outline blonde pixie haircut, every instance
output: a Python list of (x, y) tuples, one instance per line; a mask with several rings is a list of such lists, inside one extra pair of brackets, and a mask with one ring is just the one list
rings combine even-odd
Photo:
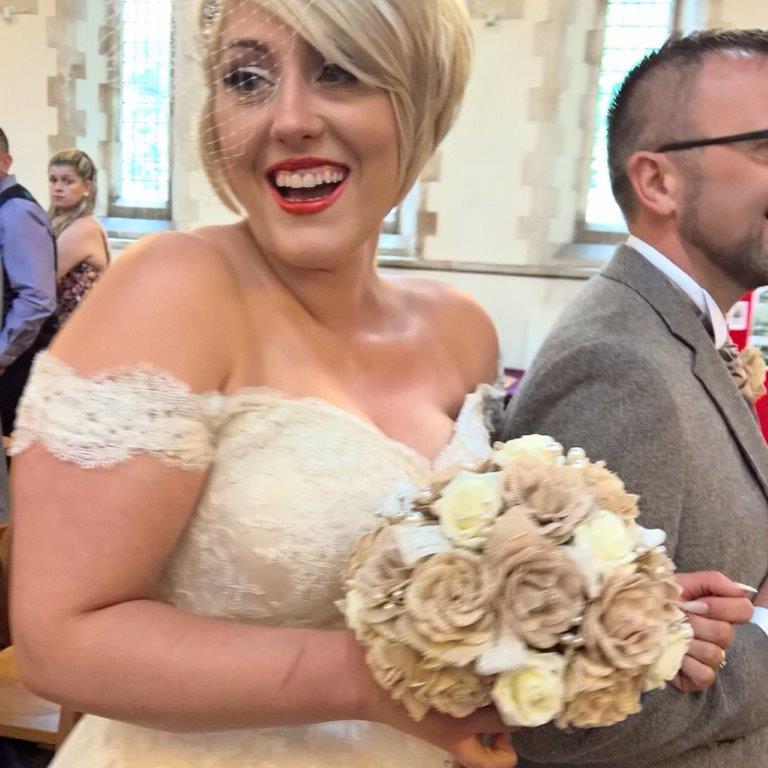
[(205, 49), (204, 61), (207, 95), (201, 125), (201, 147), (204, 166), (212, 186), (224, 204), (236, 213), (242, 213), (229, 184), (222, 159), (214, 107), (221, 21), (235, 2), (250, 2), (270, 12), (293, 29), (329, 61), (347, 70), (365, 84), (387, 91), (392, 101), (399, 132), (399, 188), (397, 202), (401, 201), (416, 181), (424, 166), (448, 132), (458, 113), (470, 73), (472, 50), (470, 20), (463, 0), (221, 0), (221, 12), (211, 20), (210, 1), (203, 5), (201, 24)]

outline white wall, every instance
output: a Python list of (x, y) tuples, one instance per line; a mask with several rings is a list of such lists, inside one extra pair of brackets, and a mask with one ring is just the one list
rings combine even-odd
[[(529, 364), (549, 330), (565, 307), (584, 284), (584, 280), (570, 279), (477, 274), (468, 272), (443, 272), (408, 270), (407, 274), (427, 278), (440, 280), (467, 292), (476, 298), (491, 316), (498, 331), (502, 361), (507, 367), (526, 368)], [(402, 270), (383, 269), (384, 274), (403, 274)]]
[(768, 3), (764, 0), (721, 0), (722, 6), (720, 11), (723, 25), (735, 28), (768, 28)]
[(47, 47), (47, 20), (53, 14), (54, 0), (41, 0), (37, 14), (19, 14), (10, 23), (0, 18), (0, 124), (8, 135), (14, 162), (12, 171), (43, 205), (47, 205), (47, 161), (49, 157), (48, 136), (57, 133), (57, 111), (48, 106), (47, 78), (56, 72), (56, 52)]

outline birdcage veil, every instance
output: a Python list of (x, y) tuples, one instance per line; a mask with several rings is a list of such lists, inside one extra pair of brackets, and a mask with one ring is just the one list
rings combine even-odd
[[(200, 94), (199, 145), (204, 169), (218, 197), (232, 210), (242, 210), (229, 184), (229, 168), (241, 157), (248, 138), (248, 112), (269, 103), (280, 90), (280, 60), (296, 45), (310, 45), (326, 60), (349, 72), (367, 86), (381, 89), (391, 97), (399, 132), (400, 198), (405, 196), (422, 168), (455, 119), (468, 77), (471, 55), (471, 34), (465, 0), (266, 0), (175, 0), (173, 14), (187, 26), (193, 16), (196, 28), (195, 45), (173, 55), (177, 66), (202, 66)], [(176, 105), (193, 103), (192, 93), (178, 93), (179, 79), (175, 77)], [(113, 56), (111, 72), (117, 82), (121, 77)], [(182, 116), (195, 121), (194, 114)], [(115, 34), (111, 45), (119, 43)]]

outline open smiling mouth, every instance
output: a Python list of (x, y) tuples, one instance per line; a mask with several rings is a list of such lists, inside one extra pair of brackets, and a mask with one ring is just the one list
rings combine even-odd
[(336, 166), (319, 166), (300, 170), (279, 170), (268, 173), (270, 185), (281, 208), (287, 212), (301, 215), (317, 213), (329, 207), (340, 197), (349, 176), (349, 170)]

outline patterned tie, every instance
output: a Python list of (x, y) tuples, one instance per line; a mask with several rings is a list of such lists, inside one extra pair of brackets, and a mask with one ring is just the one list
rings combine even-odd
[(733, 379), (741, 394), (750, 407), (754, 408), (755, 401), (766, 394), (765, 379), (765, 363), (759, 350), (754, 347), (747, 347), (740, 352), (730, 337), (719, 351), (721, 357), (725, 362)]
[[(748, 347), (740, 351), (729, 335), (722, 347), (717, 351), (724, 362), (740, 394), (757, 419), (755, 401), (767, 393), (764, 383), (766, 368), (762, 355), (756, 347)], [(715, 337), (714, 330), (709, 315), (703, 312), (687, 294), (675, 285), (680, 293), (694, 310), (714, 343)]]

